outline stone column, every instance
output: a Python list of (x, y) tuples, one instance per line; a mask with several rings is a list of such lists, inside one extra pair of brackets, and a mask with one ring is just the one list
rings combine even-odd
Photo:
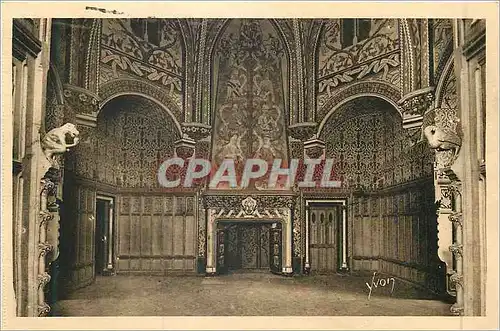
[[(310, 270), (309, 258), (308, 225), (308, 211), (303, 206), (302, 190), (297, 188), (299, 195), (296, 202), (292, 219), (293, 227), (293, 268), (294, 272), (302, 271), (307, 274)], [(290, 137), (288, 137), (291, 151), (290, 158), (296, 158), (302, 164), (297, 171), (297, 178), (305, 174), (304, 161), (306, 157), (313, 157), (315, 152), (317, 152), (317, 147), (321, 145), (321, 141), (315, 139), (315, 134), (317, 130), (317, 123), (313, 122), (302, 122), (289, 126)], [(308, 156), (309, 153), (313, 156)]]

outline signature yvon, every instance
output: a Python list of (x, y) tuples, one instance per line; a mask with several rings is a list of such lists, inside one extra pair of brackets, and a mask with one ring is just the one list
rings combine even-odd
[[(368, 299), (370, 299), (373, 289), (379, 287), (391, 286), (391, 292), (391, 296), (394, 290), (395, 282), (395, 277), (378, 278), (376, 272), (374, 272), (371, 280), (371, 284), (367, 283), (365, 283), (369, 290)], [(392, 283), (392, 287), (391, 285), (391, 281)]]

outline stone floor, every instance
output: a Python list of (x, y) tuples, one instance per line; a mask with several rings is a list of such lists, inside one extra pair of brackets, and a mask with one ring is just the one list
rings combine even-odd
[(262, 272), (258, 273), (237, 273), (209, 278), (196, 276), (173, 277), (147, 276), (126, 276), (98, 277), (94, 284), (70, 294), (67, 299), (59, 301), (53, 308), (54, 316), (204, 316), (208, 315), (217, 316), (280, 316), (293, 315), (297, 316), (340, 315), (395, 316), (418, 315), (449, 315), (449, 304), (441, 301), (405, 282), (396, 280), (392, 296), (390, 286), (374, 288), (368, 300), (369, 289), (364, 282), (371, 282), (371, 275), (339, 275), (295, 277), (284, 277)]

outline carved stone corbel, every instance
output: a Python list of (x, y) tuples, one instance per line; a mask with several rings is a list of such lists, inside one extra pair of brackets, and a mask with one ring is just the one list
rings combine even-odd
[(398, 102), (401, 106), (403, 110), (403, 127), (405, 128), (420, 127), (423, 122), (424, 113), (429, 110), (434, 100), (434, 87), (426, 87), (421, 89), (411, 92), (407, 94)]
[(457, 286), (463, 287), (463, 276), (455, 272), (454, 273), (453, 272), (449, 278), (450, 282), (456, 287)]
[(318, 159), (324, 156), (325, 148), (325, 143), (324, 141), (317, 138), (313, 138), (304, 142), (304, 145), (305, 155), (310, 158), (314, 159)]
[(312, 139), (317, 130), (317, 123), (313, 122), (304, 122), (300, 123), (294, 124), (288, 127), (289, 135), (294, 138), (303, 142), (308, 141), (306, 140)]
[(195, 151), (196, 142), (185, 134), (182, 138), (178, 140), (174, 143), (176, 155), (181, 158), (186, 159), (191, 157), (194, 155)]
[(63, 94), (65, 99), (66, 111), (65, 109), (66, 114), (71, 120), (75, 120), (77, 124), (90, 127), (96, 127), (100, 99), (98, 95), (86, 89), (73, 85), (65, 84)]
[(38, 309), (38, 316), (41, 317), (47, 316), (51, 309), (49, 305), (48, 304), (44, 302), (43, 304), (39, 305), (37, 311)]

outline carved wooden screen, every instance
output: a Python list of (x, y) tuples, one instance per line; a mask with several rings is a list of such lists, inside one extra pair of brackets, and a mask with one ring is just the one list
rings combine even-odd
[(310, 250), (311, 272), (333, 272), (337, 270), (339, 266), (339, 254), (341, 251), (340, 246), (342, 243), (340, 242), (341, 218), (341, 204), (332, 204), (326, 205), (311, 206), (309, 218), (310, 230)]

